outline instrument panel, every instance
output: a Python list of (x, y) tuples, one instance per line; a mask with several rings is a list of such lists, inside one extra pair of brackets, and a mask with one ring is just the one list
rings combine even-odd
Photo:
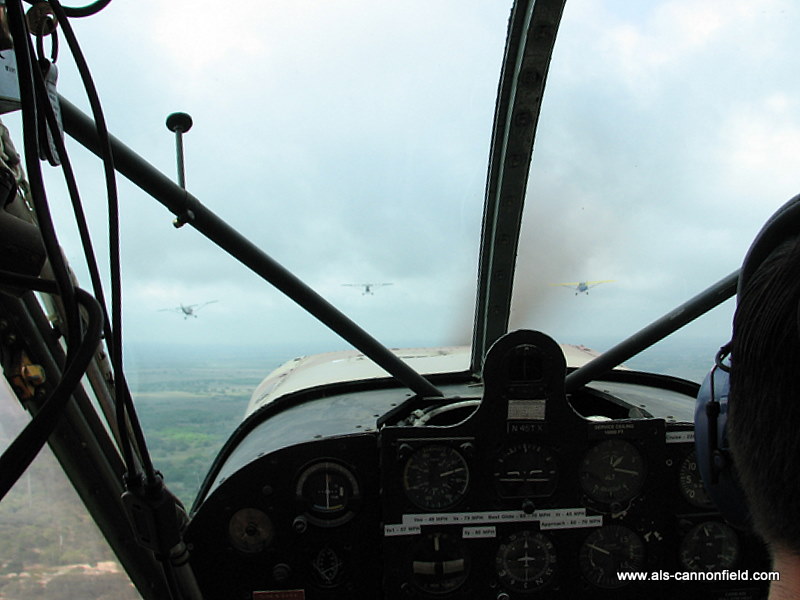
[[(690, 416), (694, 400), (679, 390), (619, 381), (580, 392), (591, 397), (566, 399), (563, 386), (565, 367), (562, 352), (550, 338), (536, 332), (515, 332), (500, 340), (487, 355), (482, 386), (470, 381), (436, 383), (448, 396), (433, 403), (400, 395), (397, 389), (355, 387), (312, 397), (298, 396), (269, 414), (255, 415), (241, 426), (219, 457), (202, 490), (187, 533), (194, 569), (205, 598), (290, 599), (388, 598), (487, 598), (501, 600), (552, 598), (766, 598), (766, 586), (747, 581), (665, 581), (667, 575), (768, 571), (766, 552), (756, 538), (728, 526), (716, 512), (702, 486), (694, 455), (692, 426), (679, 415), (652, 416), (663, 399), (671, 411), (683, 401)], [(622, 581), (617, 573), (647, 573), (649, 581)], [(632, 418), (615, 414), (628, 403)], [(639, 401), (649, 396), (652, 406)]]

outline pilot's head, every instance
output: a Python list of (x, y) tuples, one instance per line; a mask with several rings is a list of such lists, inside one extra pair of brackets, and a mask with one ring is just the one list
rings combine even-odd
[(755, 528), (776, 552), (785, 551), (800, 558), (800, 409), (800, 234), (781, 240), (742, 282), (734, 318), (731, 354), (729, 434), (731, 449), (741, 484), (745, 492)]

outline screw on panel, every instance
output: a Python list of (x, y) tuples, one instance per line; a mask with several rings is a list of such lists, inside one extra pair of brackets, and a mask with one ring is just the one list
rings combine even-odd
[(300, 534), (305, 533), (308, 527), (307, 519), (304, 516), (300, 515), (293, 520), (292, 526), (295, 531)]
[(414, 449), (410, 444), (406, 443), (402, 443), (398, 448), (397, 452), (397, 456), (398, 460), (404, 460), (408, 458), (413, 453)]
[(476, 454), (475, 449), (475, 445), (471, 442), (463, 442), (459, 447), (464, 456), (468, 458), (474, 458), (475, 454)]
[(31, 364), (27, 364), (22, 367), (21, 374), (24, 380), (30, 385), (35, 387), (43, 384), (46, 379), (46, 374), (44, 369), (41, 365)]
[(276, 582), (281, 582), (286, 581), (290, 577), (292, 572), (291, 568), (288, 564), (284, 563), (278, 563), (273, 567), (272, 572), (273, 577)]

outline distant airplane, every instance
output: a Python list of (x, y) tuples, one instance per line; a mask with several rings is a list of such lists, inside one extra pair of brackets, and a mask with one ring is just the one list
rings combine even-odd
[(372, 289), (374, 288), (392, 285), (392, 282), (386, 283), (346, 283), (342, 284), (343, 286), (354, 287), (359, 287), (363, 288), (362, 295), (374, 295)]
[(181, 304), (177, 307), (164, 309), (160, 309), (160, 311), (174, 311), (183, 314), (185, 320), (186, 319), (191, 316), (192, 317), (197, 318), (197, 312), (202, 308), (210, 304), (217, 302), (217, 300), (213, 300), (201, 304), (185, 305)]
[(575, 295), (578, 295), (580, 293), (586, 293), (588, 296), (588, 290), (600, 284), (615, 281), (613, 280), (603, 280), (599, 281), (587, 281), (564, 283), (555, 283), (550, 285), (554, 285), (572, 288), (575, 290)]

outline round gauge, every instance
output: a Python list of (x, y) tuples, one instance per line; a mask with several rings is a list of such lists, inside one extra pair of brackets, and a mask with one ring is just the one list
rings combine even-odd
[(418, 507), (427, 510), (440, 510), (454, 506), (465, 496), (469, 482), (469, 470), (465, 459), (458, 451), (451, 447), (439, 444), (432, 444), (423, 447), (414, 452), (407, 461), (403, 473), (403, 487), (408, 499)]
[(457, 537), (441, 533), (432, 533), (424, 536), (415, 544), (412, 551), (411, 566), (411, 580), (413, 584), (425, 593), (438, 595), (449, 593), (457, 589), (466, 581), (468, 574), (468, 561), (462, 545)]
[(633, 530), (621, 525), (609, 525), (600, 528), (591, 533), (586, 539), (580, 549), (578, 558), (580, 569), (584, 577), (593, 585), (607, 589), (611, 589), (624, 586), (627, 582), (618, 578), (617, 573), (641, 570), (645, 556), (645, 546), (640, 537)]
[(325, 546), (313, 557), (311, 565), (313, 574), (317, 582), (321, 587), (334, 587), (340, 583), (344, 568), (343, 561), (337, 552), (328, 546)]
[(731, 568), (737, 560), (739, 555), (739, 543), (735, 531), (725, 523), (714, 521), (706, 521), (693, 527), (683, 539), (680, 546), (679, 559), (682, 565), (690, 571), (720, 571)]
[(303, 505), (309, 522), (322, 527), (332, 527), (340, 525), (351, 519), (354, 515), (354, 504), (360, 497), (359, 484), (351, 471), (339, 463), (331, 461), (324, 461), (315, 463), (305, 468), (297, 479), (296, 490), (296, 497)]
[(497, 574), (502, 585), (511, 591), (523, 593), (536, 591), (547, 585), (554, 578), (556, 566), (556, 556), (555, 549), (550, 540), (541, 533), (530, 531), (523, 531), (509, 536), (500, 546), (497, 552), (495, 562)]
[(236, 512), (230, 519), (228, 529), (229, 540), (233, 547), (242, 552), (249, 553), (259, 552), (269, 545), (274, 536), (274, 528), (270, 519), (264, 512), (254, 508), (243, 508)]
[(582, 488), (590, 498), (601, 503), (620, 504), (629, 501), (641, 491), (645, 476), (645, 466), (642, 456), (634, 446), (627, 441), (614, 439), (601, 442), (589, 450), (582, 460), (579, 471), (579, 479)]
[(697, 463), (696, 453), (693, 449), (684, 459), (679, 468), (679, 488), (685, 500), (694, 506), (701, 508), (713, 508), (714, 504), (709, 495), (703, 483)]
[(495, 461), (493, 474), (498, 495), (502, 498), (520, 498), (543, 497), (552, 495), (555, 491), (558, 478), (558, 473), (556, 459), (551, 451), (539, 445), (528, 443), (519, 443), (506, 448)]

